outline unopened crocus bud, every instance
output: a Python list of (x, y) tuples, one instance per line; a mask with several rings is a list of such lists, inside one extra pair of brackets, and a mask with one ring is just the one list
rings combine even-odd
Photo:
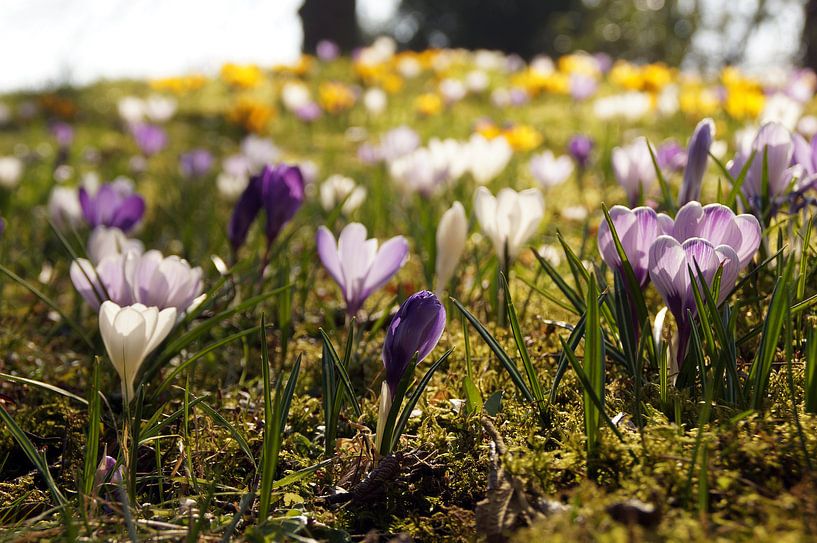
[(151, 156), (161, 151), (167, 146), (168, 140), (167, 134), (161, 126), (145, 123), (140, 123), (131, 126), (131, 132), (141, 152), (146, 156)]
[(577, 134), (570, 139), (568, 146), (568, 150), (570, 154), (577, 163), (580, 168), (586, 168), (589, 162), (593, 146), (593, 142), (591, 138), (585, 135)]
[(445, 328), (446, 318), (445, 309), (436, 296), (428, 291), (421, 291), (412, 295), (402, 304), (389, 325), (383, 347), (382, 357), (386, 374), (386, 380), (392, 400), (401, 379), (416, 353), (418, 364), (430, 354), (439, 341)]
[(201, 177), (206, 175), (211, 169), (213, 162), (213, 158), (211, 153), (205, 149), (194, 149), (180, 156), (180, 170), (183, 176), (187, 178)]
[(282, 164), (272, 167), (266, 165), (260, 174), (252, 177), (247, 187), (238, 200), (228, 227), (228, 237), (234, 250), (237, 251), (244, 243), (252, 223), (263, 206), (266, 212), (266, 237), (270, 246), (284, 225), (291, 220), (304, 201), (304, 181), (299, 167)]
[(709, 156), (709, 152), (715, 133), (714, 121), (710, 118), (705, 118), (698, 123), (689, 141), (687, 152), (687, 161), (680, 191), (678, 204), (682, 205), (700, 199), (701, 187)]
[(435, 291), (438, 296), (442, 296), (442, 292), (446, 287), (451, 279), (459, 263), (463, 253), (467, 236), (468, 224), (464, 209), (461, 203), (457, 201), (441, 217), (436, 234), (436, 246), (437, 250), (435, 268)]
[(144, 247), (141, 241), (129, 238), (119, 229), (115, 227), (107, 227), (100, 225), (94, 229), (89, 237), (87, 245), (87, 252), (92, 264), (97, 265), (104, 257), (112, 255), (117, 255), (128, 252), (135, 252), (139, 254), (143, 253)]
[(121, 484), (124, 478), (124, 473), (121, 465), (117, 466), (116, 459), (110, 456), (105, 455), (101, 460), (94, 475), (94, 490), (98, 493), (104, 484), (108, 484), (117, 485)]

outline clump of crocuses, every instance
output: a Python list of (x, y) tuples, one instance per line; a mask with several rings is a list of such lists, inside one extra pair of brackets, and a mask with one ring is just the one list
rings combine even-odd
[(341, 288), (348, 315), (355, 316), (360, 310), (367, 298), (375, 291), (384, 285), (404, 264), (408, 256), (408, 244), (404, 236), (395, 236), (378, 247), (378, 239), (367, 239), (367, 231), (365, 226), (359, 223), (351, 223), (342, 230), (337, 242), (332, 234), (326, 227), (322, 226), (317, 231), (316, 240), (318, 256), (329, 274)]
[(300, 169), (296, 166), (281, 164), (276, 166), (264, 166), (261, 173), (252, 177), (237, 203), (228, 226), (228, 235), (233, 251), (236, 252), (245, 243), (250, 227), (263, 207), (266, 213), (266, 223), (265, 232), (267, 239), (267, 252), (283, 227), (291, 220), (304, 201), (304, 180)]

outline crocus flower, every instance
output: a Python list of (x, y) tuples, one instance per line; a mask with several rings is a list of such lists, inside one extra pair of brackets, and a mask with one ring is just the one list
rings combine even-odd
[(137, 374), (146, 357), (157, 348), (170, 332), (175, 324), (176, 308), (159, 309), (138, 304), (122, 307), (111, 301), (105, 301), (100, 308), (99, 321), (100, 332), (109, 357), (121, 380), (123, 398), (127, 405), (134, 396), (134, 385)]
[(648, 190), (655, 181), (656, 175), (648, 147), (648, 141), (643, 137), (639, 137), (630, 144), (623, 147), (615, 147), (612, 151), (612, 164), (614, 173), (619, 183), (625, 190), (631, 207), (637, 205), (640, 196)]
[(420, 137), (414, 130), (407, 126), (402, 125), (398, 127), (390, 130), (381, 137), (377, 150), (377, 154), (381, 160), (389, 162), (406, 155), (418, 148), (420, 144)]
[[(673, 225), (672, 219), (664, 214), (658, 214), (650, 207), (638, 207), (631, 210), (623, 206), (618, 205), (610, 208), (609, 213), (622, 246), (635, 276), (641, 287), (646, 286), (649, 281), (649, 251), (652, 244), (659, 236), (672, 233)], [(607, 220), (601, 220), (598, 231), (598, 248), (602, 258), (610, 269), (618, 271), (623, 276), (624, 272)]]
[(23, 162), (19, 158), (12, 156), (0, 157), (0, 187), (11, 190), (19, 184), (23, 171)]
[(263, 207), (266, 212), (266, 233), (268, 246), (271, 245), (284, 225), (289, 222), (300, 207), (304, 199), (304, 181), (299, 167), (280, 164), (274, 167), (265, 166), (260, 174), (252, 177), (248, 185), (238, 200), (228, 227), (228, 237), (235, 252), (244, 244), (252, 222)]
[(331, 211), (343, 201), (342, 211), (345, 215), (349, 215), (359, 208), (365, 199), (367, 192), (366, 188), (357, 184), (350, 178), (337, 174), (335, 174), (326, 179), (320, 186), (319, 193), (321, 205), (325, 211)]
[(206, 175), (211, 169), (213, 162), (212, 154), (208, 150), (199, 148), (190, 151), (181, 155), (179, 161), (180, 170), (183, 176), (187, 178), (202, 177)]
[(161, 309), (173, 307), (180, 316), (190, 308), (202, 291), (202, 271), (200, 267), (191, 268), (188, 262), (176, 256), (163, 257), (161, 253), (155, 250), (142, 254), (132, 250), (118, 254), (111, 254), (102, 258), (96, 266), (86, 259), (78, 259), (72, 262), (70, 269), (70, 276), (75, 287), (82, 297), (96, 311), (102, 302), (110, 300), (122, 306), (137, 303), (155, 306)]
[(714, 246), (728, 245), (738, 256), (740, 270), (744, 269), (753, 258), (761, 242), (761, 228), (757, 219), (752, 214), (743, 214), (737, 215), (729, 208), (720, 204), (709, 204), (703, 207), (697, 200), (684, 205), (677, 213), (671, 233), (680, 243), (692, 238), (701, 238), (707, 240)]
[[(754, 151), (755, 156), (748, 170), (741, 189), (754, 210), (760, 210), (761, 202), (764, 196), (772, 203), (773, 209), (776, 208), (776, 200), (784, 194), (792, 178), (793, 171), (790, 167), (794, 148), (789, 130), (777, 123), (767, 123), (761, 127), (754, 139), (749, 152)], [(737, 177), (750, 155), (739, 152), (730, 164), (730, 173)], [(768, 176), (768, 194), (762, 195), (762, 177), (764, 157), (764, 152), (766, 156)]]
[(448, 163), (440, 156), (434, 154), (430, 149), (423, 147), (389, 162), (389, 174), (398, 189), (404, 193), (409, 194), (417, 193), (425, 198), (429, 197), (446, 182), (450, 179), (450, 172)]
[(656, 161), (662, 172), (674, 173), (683, 170), (686, 164), (687, 159), (685, 150), (673, 139), (669, 139), (662, 143), (656, 150)]
[(322, 116), (322, 111), (319, 105), (314, 102), (310, 102), (295, 109), (294, 112), (299, 119), (304, 122), (310, 123), (318, 119)]
[(163, 128), (157, 125), (146, 123), (139, 123), (131, 126), (131, 132), (142, 154), (146, 156), (151, 156), (161, 151), (167, 146), (168, 140), (167, 135)]
[(367, 298), (386, 283), (404, 264), (408, 255), (408, 244), (404, 236), (395, 236), (378, 248), (378, 239), (366, 239), (367, 231), (365, 226), (359, 223), (350, 223), (341, 232), (336, 244), (334, 236), (326, 227), (322, 226), (317, 230), (316, 241), (318, 255), (325, 268), (341, 289), (346, 305), (347, 313), (351, 316), (356, 315)]
[(100, 225), (119, 228), (124, 232), (130, 232), (141, 219), (145, 210), (145, 203), (143, 197), (135, 193), (131, 182), (124, 179), (119, 179), (111, 183), (104, 184), (97, 190), (95, 194), (91, 194), (84, 186), (79, 189), (79, 200), (85, 220), (93, 229)]
[(582, 134), (577, 134), (571, 138), (568, 144), (568, 151), (580, 168), (586, 168), (588, 164), (593, 147), (593, 142), (590, 137)]
[(593, 77), (585, 74), (575, 73), (571, 75), (569, 82), (569, 89), (572, 98), (577, 101), (582, 101), (586, 100), (594, 95), (598, 87), (598, 81)]
[(694, 200), (699, 200), (703, 176), (706, 170), (710, 150), (715, 132), (714, 120), (706, 118), (698, 123), (690, 139), (687, 150), (687, 160), (679, 196), (679, 205), (683, 205)]
[(83, 212), (80, 203), (77, 189), (73, 188), (59, 186), (55, 186), (50, 194), (47, 206), (50, 219), (56, 227), (63, 231), (80, 226), (83, 222)]
[(250, 170), (255, 171), (259, 170), (266, 165), (277, 162), (281, 153), (280, 149), (269, 139), (250, 134), (241, 141), (241, 153), (249, 163)]
[(503, 137), (497, 137), (489, 140), (478, 134), (474, 134), (469, 141), (469, 171), (478, 185), (485, 185), (499, 175), (505, 168), (513, 155), (513, 151), (507, 140)]
[(435, 290), (439, 297), (444, 289), (451, 279), (464, 251), (468, 228), (468, 222), (462, 204), (457, 201), (444, 213), (439, 222), (436, 234)]
[(165, 257), (158, 250), (151, 250), (139, 256), (136, 260), (130, 281), (130, 285), (135, 301), (149, 306), (155, 306), (161, 309), (171, 307), (175, 308), (179, 315), (184, 313), (202, 293), (202, 269), (198, 267), (191, 267), (187, 261), (175, 255)]
[(513, 260), (519, 253), (523, 246), (536, 231), (544, 215), (544, 199), (539, 189), (529, 189), (517, 192), (509, 188), (502, 188), (495, 198), (486, 187), (478, 187), (475, 196), (475, 214), (485, 235), (492, 241), (494, 248), (503, 268), (507, 269), (509, 263), (506, 258)]
[(366, 90), (363, 96), (363, 103), (367, 111), (371, 115), (380, 115), (386, 109), (388, 102), (388, 98), (385, 91), (377, 87), (373, 87)]
[(382, 358), (386, 374), (386, 380), (392, 398), (412, 358), (417, 354), (417, 364), (426, 358), (436, 346), (440, 339), (444, 330), (446, 321), (446, 310), (433, 293), (426, 291), (421, 291), (412, 295), (402, 304), (389, 325), (383, 347)]
[(547, 150), (540, 154), (534, 155), (531, 159), (529, 165), (530, 172), (540, 184), (543, 190), (563, 183), (573, 172), (574, 165), (570, 158), (566, 155), (555, 157), (552, 151)]
[(56, 141), (58, 146), (62, 149), (69, 147), (73, 141), (74, 137), (74, 129), (70, 124), (60, 121), (56, 121), (50, 125), (49, 130)]
[(117, 463), (115, 458), (106, 455), (101, 459), (94, 476), (94, 490), (98, 493), (102, 486), (107, 483), (114, 485), (120, 485), (124, 479), (124, 473), (123, 468), (120, 464), (117, 469)]
[(721, 304), (734, 286), (739, 270), (739, 258), (735, 251), (727, 245), (714, 245), (703, 238), (690, 238), (682, 243), (671, 236), (659, 236), (650, 247), (649, 256), (650, 278), (674, 316), (678, 327), (679, 344), (676, 360), (682, 361), (685, 355), (692, 327), (690, 316), (694, 317), (697, 313), (690, 272), (699, 282), (696, 263), (710, 289), (719, 266), (723, 266), (717, 303)]
[(92, 231), (87, 244), (87, 252), (91, 262), (97, 265), (105, 256), (117, 255), (128, 252), (142, 253), (144, 249), (142, 242), (138, 240), (128, 238), (119, 228), (113, 227), (98, 226)]
[(324, 39), (319, 41), (316, 47), (316, 53), (319, 59), (326, 62), (336, 59), (340, 53), (340, 47), (333, 41)]

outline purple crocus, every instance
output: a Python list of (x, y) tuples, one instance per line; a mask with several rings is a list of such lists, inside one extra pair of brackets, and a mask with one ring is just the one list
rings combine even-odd
[(681, 207), (676, 216), (671, 234), (677, 240), (682, 243), (689, 239), (696, 238), (702, 238), (708, 241), (714, 246), (726, 245), (732, 248), (738, 257), (740, 270), (744, 269), (753, 258), (759, 247), (761, 240), (761, 228), (757, 219), (752, 214), (744, 214), (736, 215), (730, 208), (716, 203), (703, 206), (698, 201), (692, 201)]
[(817, 135), (813, 136), (810, 142), (798, 133), (792, 134), (793, 148), (793, 162), (803, 168), (803, 173), (809, 177), (817, 173)]
[(656, 179), (656, 173), (648, 147), (648, 143), (645, 137), (639, 137), (627, 146), (613, 148), (611, 157), (613, 171), (619, 184), (623, 187), (627, 195), (630, 206), (635, 206), (641, 197), (654, 183)]
[(96, 492), (99, 492), (102, 486), (106, 483), (119, 486), (123, 481), (124, 477), (123, 468), (121, 464), (117, 466), (117, 461), (113, 457), (105, 455), (101, 460), (94, 475), (94, 488)]
[(148, 123), (139, 123), (131, 126), (131, 133), (142, 154), (149, 157), (159, 152), (165, 148), (168, 142), (168, 138), (164, 129), (160, 126)]
[(699, 281), (696, 264), (710, 289), (719, 267), (723, 266), (717, 303), (722, 303), (733, 288), (739, 272), (739, 258), (735, 251), (727, 245), (714, 245), (703, 238), (690, 238), (682, 243), (673, 237), (665, 235), (657, 238), (650, 247), (649, 256), (650, 278), (676, 320), (679, 340), (676, 360), (681, 363), (686, 353), (688, 341), (692, 330), (692, 318), (696, 316), (697, 312), (690, 273)]
[(670, 139), (663, 142), (656, 150), (656, 160), (662, 172), (675, 173), (682, 171), (686, 165), (687, 159), (686, 151), (674, 139)]
[(135, 193), (131, 181), (124, 179), (118, 179), (99, 187), (95, 194), (91, 194), (86, 187), (79, 187), (79, 200), (84, 218), (91, 228), (99, 226), (115, 227), (127, 233), (142, 219), (145, 209), (144, 199), (139, 194)]
[(304, 180), (299, 167), (280, 164), (276, 166), (265, 166), (260, 174), (253, 176), (237, 202), (228, 227), (228, 237), (235, 252), (245, 243), (251, 225), (263, 206), (266, 212), (266, 232), (268, 247), (272, 244), (285, 224), (290, 221), (304, 201)]
[(186, 178), (203, 177), (209, 172), (213, 164), (213, 156), (207, 149), (198, 148), (182, 154), (179, 159), (179, 165), (182, 175)]
[(593, 147), (593, 141), (588, 135), (578, 134), (571, 138), (568, 144), (568, 151), (580, 168), (586, 168), (588, 164)]
[(340, 47), (333, 41), (325, 39), (318, 42), (316, 48), (316, 53), (319, 59), (326, 62), (334, 60), (340, 55)]
[(308, 123), (314, 122), (322, 116), (322, 111), (320, 107), (316, 102), (311, 101), (300, 106), (295, 109), (295, 115), (302, 121)]
[(715, 128), (714, 121), (708, 117), (698, 123), (690, 139), (687, 149), (683, 180), (679, 194), (679, 205), (683, 205), (689, 202), (699, 199), (703, 177), (706, 170), (710, 149), (714, 135)]
[(68, 148), (74, 140), (74, 130), (71, 125), (62, 121), (54, 121), (49, 128), (50, 132), (55, 139), (59, 147), (62, 149)]
[(382, 358), (386, 374), (386, 379), (392, 399), (401, 380), (413, 357), (417, 353), (417, 364), (431, 353), (441, 338), (446, 322), (446, 310), (433, 293), (424, 290), (411, 295), (400, 307), (389, 325), (383, 347)]
[(317, 230), (316, 241), (318, 255), (325, 268), (339, 286), (343, 294), (347, 312), (351, 316), (356, 315), (367, 298), (375, 291), (383, 286), (404, 264), (408, 255), (408, 244), (404, 236), (395, 236), (378, 248), (378, 239), (366, 239), (367, 231), (365, 226), (359, 223), (350, 223), (341, 232), (336, 244), (334, 236), (326, 227), (322, 226)]
[[(611, 208), (609, 212), (616, 231), (636, 279), (642, 288), (649, 282), (649, 250), (651, 245), (659, 236), (672, 233), (673, 227), (673, 220), (665, 214), (658, 214), (650, 207), (638, 207), (631, 210), (626, 207), (618, 205)], [(598, 230), (598, 246), (600, 254), (608, 267), (623, 275), (624, 271), (607, 221), (603, 219)]]
[[(779, 205), (778, 199), (783, 196), (792, 179), (794, 171), (790, 166), (792, 159), (794, 147), (790, 133), (782, 124), (771, 122), (763, 125), (758, 132), (752, 144), (750, 151), (754, 151), (755, 155), (745, 177), (741, 190), (746, 197), (751, 207), (756, 211), (760, 211), (762, 201), (765, 196), (770, 202), (774, 211)], [(730, 174), (737, 177), (750, 156), (739, 152), (730, 164)], [(762, 194), (763, 186), (762, 179), (764, 152), (766, 156), (768, 176), (768, 194)]]
[(576, 73), (576, 74), (571, 75), (569, 82), (569, 88), (571, 96), (575, 101), (583, 101), (588, 99), (594, 95), (598, 87), (598, 81), (593, 77), (588, 75)]

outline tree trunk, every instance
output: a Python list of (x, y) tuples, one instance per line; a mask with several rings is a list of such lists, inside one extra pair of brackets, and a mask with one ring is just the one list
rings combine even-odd
[(303, 43), (302, 50), (306, 53), (314, 53), (317, 45), (321, 40), (330, 40), (336, 43), (342, 51), (347, 52), (360, 45), (360, 36), (356, 14), (356, 0), (304, 0), (304, 4), (299, 11), (303, 29)]

